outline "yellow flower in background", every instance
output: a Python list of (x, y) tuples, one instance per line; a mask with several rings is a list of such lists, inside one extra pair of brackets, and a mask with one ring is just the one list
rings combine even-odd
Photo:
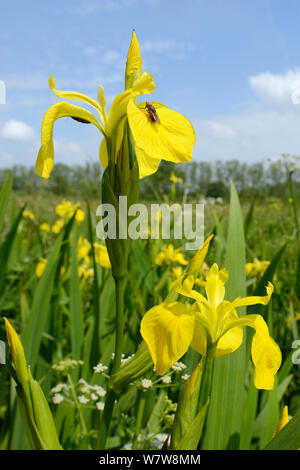
[(183, 182), (182, 178), (176, 176), (174, 172), (172, 172), (169, 179), (171, 182), (175, 184), (180, 184), (178, 183), (182, 184)]
[(76, 213), (75, 218), (76, 222), (79, 223), (83, 222), (85, 218), (85, 214), (83, 210), (82, 209), (78, 209)]
[(57, 220), (53, 226), (52, 225), (51, 231), (56, 234), (60, 233), (61, 230), (64, 225), (65, 221), (62, 217), (61, 219), (57, 219)]
[(33, 212), (28, 210), (24, 210), (23, 212), (23, 216), (26, 218), (28, 218), (32, 221), (36, 220), (35, 219), (35, 216)]
[(253, 262), (251, 263), (246, 263), (245, 267), (246, 271), (246, 276), (250, 275), (250, 274), (254, 276), (262, 276), (270, 264), (270, 261), (261, 261), (257, 258), (254, 258)]
[(111, 265), (106, 246), (95, 242), (94, 244), (95, 256), (95, 261), (100, 264), (103, 268), (111, 268)]
[(195, 134), (192, 124), (183, 115), (171, 110), (161, 103), (150, 101), (137, 104), (137, 97), (146, 94), (150, 94), (155, 90), (155, 86), (152, 75), (148, 72), (141, 72), (142, 62), (138, 42), (134, 31), (127, 59), (126, 76), (126, 90), (115, 97), (108, 113), (106, 111), (106, 101), (103, 87), (99, 85), (97, 101), (81, 93), (70, 91), (60, 91), (55, 88), (55, 81), (52, 75), (49, 80), (49, 86), (58, 98), (80, 101), (91, 106), (98, 114), (97, 118), (87, 109), (64, 102), (59, 102), (51, 106), (46, 112), (42, 122), (41, 139), (41, 144), (36, 163), (36, 171), (41, 177), (48, 179), (52, 170), (54, 162), (53, 127), (56, 120), (63, 117), (71, 117), (81, 122), (94, 124), (104, 137), (100, 146), (100, 161), (105, 169), (109, 161), (114, 162), (118, 151), (122, 143), (124, 126), (127, 118), (129, 123), (131, 131), (135, 144), (135, 148), (141, 178), (155, 172), (161, 160), (176, 162), (188, 162), (192, 157), (192, 150), (195, 143)]
[[(300, 321), (300, 312), (295, 312), (294, 317), (294, 321)], [(285, 316), (285, 321), (287, 324), (291, 324), (292, 322), (292, 318), (291, 316), (287, 316), (286, 318)]]
[(78, 252), (77, 250), (78, 258), (80, 259), (84, 259), (86, 264), (88, 265), (90, 260), (88, 255), (90, 250), (91, 246), (90, 242), (85, 238), (82, 236), (81, 235), (78, 239)]
[(37, 265), (36, 268), (35, 273), (37, 278), (39, 278), (43, 275), (47, 262), (47, 260), (45, 259), (41, 259)]
[(42, 223), (39, 227), (40, 231), (49, 232), (51, 232), (51, 228), (49, 224), (47, 223)]
[(79, 203), (74, 204), (69, 201), (67, 201), (63, 200), (60, 204), (56, 206), (56, 211), (57, 215), (66, 219), (67, 220), (72, 217), (75, 211), (77, 211), (75, 217), (76, 222), (80, 223), (84, 220), (85, 216), (84, 211), (79, 208)]
[(78, 267), (78, 273), (79, 277), (81, 277), (83, 282), (84, 282), (89, 278), (93, 277), (94, 275), (94, 269), (89, 267), (87, 264), (84, 264)]
[[(225, 294), (225, 284), (228, 278), (228, 272), (224, 269), (219, 270), (217, 265), (213, 264), (206, 276), (205, 288), (206, 297), (193, 289), (195, 282), (194, 275), (189, 275), (183, 280), (175, 281), (175, 288), (177, 293), (194, 300), (192, 305), (176, 301), (172, 302), (164, 302), (148, 311), (144, 316), (141, 323), (141, 334), (147, 344), (158, 374), (163, 376), (174, 363), (180, 359), (187, 351), (190, 346), (202, 355), (206, 355), (207, 347), (212, 347), (216, 349), (215, 358), (234, 352), (243, 342), (243, 326), (249, 326), (255, 329), (255, 333), (252, 342), (251, 356), (256, 369), (254, 380), (256, 388), (269, 390), (273, 388), (275, 375), (281, 364), (281, 352), (278, 346), (269, 334), (268, 327), (262, 316), (255, 314), (239, 317), (236, 311), (236, 307), (259, 304), (267, 305), (274, 289), (270, 282), (266, 288), (267, 295), (238, 298), (231, 302), (224, 300)], [(205, 242), (196, 255), (201, 259), (201, 251), (207, 251), (207, 243)]]
[(180, 252), (182, 248), (174, 249), (174, 245), (170, 244), (168, 246), (164, 245), (163, 244), (162, 250), (157, 256), (155, 262), (157, 265), (162, 266), (163, 264), (164, 263), (168, 265), (175, 263), (178, 263), (182, 265), (187, 265), (188, 263)]

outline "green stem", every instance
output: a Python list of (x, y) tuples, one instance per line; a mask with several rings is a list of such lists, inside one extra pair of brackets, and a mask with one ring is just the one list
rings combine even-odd
[[(116, 330), (115, 353), (111, 374), (113, 374), (118, 371), (120, 367), (123, 348), (124, 330), (124, 325), (125, 321), (124, 314), (124, 295), (128, 277), (124, 276), (119, 278), (114, 277), (116, 290)], [(98, 440), (97, 445), (97, 449), (104, 450), (105, 448), (114, 406), (117, 394), (110, 389), (107, 394), (103, 413), (100, 425)]]
[(207, 345), (207, 351), (206, 355), (204, 359), (203, 372), (202, 374), (200, 390), (198, 404), (198, 413), (202, 407), (206, 404), (211, 392), (212, 379), (213, 375), (214, 358), (216, 349), (216, 345)]
[(132, 445), (133, 450), (135, 450), (137, 445), (138, 437), (140, 433), (145, 406), (146, 400), (146, 393), (143, 391), (139, 391), (139, 402), (137, 416), (136, 421), (135, 432), (133, 442), (133, 447)]
[[(82, 407), (77, 398), (77, 397), (73, 381), (70, 374), (68, 374), (67, 377), (67, 379), (69, 383), (71, 391), (75, 404), (75, 406), (77, 410), (80, 422), (80, 423), (84, 437), (86, 437), (89, 435), (88, 434), (87, 430), (82, 411)], [(89, 441), (88, 444), (88, 449), (91, 450), (91, 447)]]

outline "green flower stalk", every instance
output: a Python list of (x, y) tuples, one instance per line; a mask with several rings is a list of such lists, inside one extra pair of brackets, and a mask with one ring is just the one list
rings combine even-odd
[(8, 342), (11, 351), (13, 367), (10, 372), (17, 385), (16, 389), (17, 393), (17, 397), (23, 423), (26, 430), (31, 447), (35, 450), (63, 450), (58, 439), (56, 430), (52, 415), (49, 406), (42, 390), (38, 382), (32, 378), (30, 368), (26, 362), (23, 346), (16, 332), (8, 320), (5, 318), (6, 329)]

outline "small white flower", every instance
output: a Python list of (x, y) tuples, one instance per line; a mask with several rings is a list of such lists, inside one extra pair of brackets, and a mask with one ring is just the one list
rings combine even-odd
[(52, 398), (53, 403), (57, 405), (61, 403), (64, 399), (63, 395), (59, 394), (61, 393), (56, 393)]
[(104, 409), (104, 407), (105, 403), (101, 401), (100, 401), (96, 403), (96, 406), (99, 411), (103, 411)]
[(172, 367), (173, 370), (177, 372), (184, 371), (182, 370), (186, 369), (186, 365), (181, 362), (175, 362)]
[(97, 364), (97, 365), (93, 367), (94, 373), (101, 373), (108, 369), (109, 368), (101, 363)]
[(99, 398), (97, 394), (93, 393), (91, 393), (90, 398), (94, 401), (98, 400), (98, 398)]
[(185, 374), (180, 377), (185, 381), (189, 379), (188, 378), (191, 376), (189, 374)]
[(79, 395), (81, 396), (78, 396), (78, 401), (82, 404), (87, 404), (89, 401), (89, 399), (83, 395)]
[(170, 375), (166, 375), (161, 378), (163, 379), (161, 379), (164, 384), (170, 384), (172, 379), (171, 380), (171, 376)]
[(88, 386), (88, 383), (82, 378), (80, 378), (78, 382), (78, 385), (83, 386)]
[(93, 389), (98, 396), (100, 397), (104, 397), (106, 394), (106, 390), (102, 387), (98, 385), (94, 385), (93, 388)]
[(56, 386), (51, 389), (51, 393), (55, 393), (53, 394), (60, 393), (63, 389), (63, 384), (57, 384)]
[(142, 379), (140, 382), (141, 386), (145, 389), (150, 389), (152, 386), (153, 385), (152, 380), (148, 379)]
[(124, 445), (124, 450), (132, 450), (132, 443), (128, 443)]
[(86, 394), (90, 392), (91, 386), (88, 384), (84, 385), (81, 385), (79, 388), (79, 389), (82, 394)]

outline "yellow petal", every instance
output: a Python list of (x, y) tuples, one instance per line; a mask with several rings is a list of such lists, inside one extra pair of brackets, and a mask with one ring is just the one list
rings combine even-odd
[(94, 243), (95, 255), (95, 260), (104, 268), (111, 268), (111, 264), (106, 246), (102, 245), (98, 243)]
[(78, 101), (86, 103), (94, 107), (98, 111), (100, 115), (102, 114), (102, 110), (97, 101), (87, 95), (84, 94), (79, 92), (69, 91), (56, 90), (55, 87), (55, 79), (53, 75), (51, 75), (49, 79), (49, 86), (54, 93), (55, 93), (58, 98), (63, 98), (75, 101)]
[(211, 305), (215, 308), (223, 301), (225, 294), (225, 289), (224, 284), (229, 276), (225, 270), (220, 270), (215, 262), (210, 269), (206, 277), (206, 284), (205, 288), (208, 300)]
[[(230, 302), (224, 300), (217, 308), (216, 315), (217, 313), (217, 322), (218, 328), (216, 332), (216, 336), (219, 337), (221, 333), (222, 335), (218, 341), (215, 356), (216, 358), (233, 352), (239, 348), (242, 343), (243, 339), (243, 328), (238, 327), (230, 328), (231, 323), (239, 319), (238, 315), (236, 311)], [(222, 333), (226, 331), (225, 335)]]
[(46, 179), (48, 179), (52, 170), (54, 162), (53, 128), (55, 120), (64, 117), (75, 117), (86, 120), (94, 124), (102, 133), (102, 128), (94, 116), (90, 112), (83, 108), (64, 102), (60, 102), (51, 106), (46, 112), (43, 119), (41, 133), (41, 146), (38, 155), (35, 169), (38, 175)]
[(193, 274), (201, 268), (203, 264), (205, 257), (206, 257), (209, 246), (211, 240), (214, 236), (214, 234), (211, 234), (205, 241), (190, 262), (188, 268), (188, 272), (189, 274)]
[(194, 331), (194, 318), (190, 313), (190, 308), (186, 305), (176, 302), (163, 303), (149, 310), (144, 316), (141, 323), (141, 333), (148, 347), (158, 375), (164, 375), (174, 363), (182, 357), (188, 349), (192, 340)]
[(252, 341), (251, 353), (253, 362), (255, 366), (255, 372), (254, 381), (256, 388), (261, 389), (269, 390), (273, 389), (274, 383), (274, 377), (278, 370), (281, 364), (282, 358), (281, 352), (279, 347), (273, 339), (269, 335), (268, 327), (263, 318), (259, 315), (247, 315), (231, 323), (228, 329), (238, 327), (249, 326), (255, 329), (255, 334)]
[(267, 305), (274, 290), (274, 287), (271, 282), (268, 282), (268, 284), (266, 287), (267, 295), (265, 296), (251, 296), (243, 298), (238, 298), (233, 301), (232, 304), (234, 307), (245, 306), (260, 304)]
[(233, 352), (239, 348), (242, 343), (243, 339), (243, 329), (241, 328), (232, 328), (224, 334), (219, 340), (218, 342), (216, 351), (215, 356), (217, 358), (227, 354), (229, 354)]
[(130, 77), (134, 74), (135, 77), (137, 77), (141, 74), (142, 70), (142, 59), (141, 57), (139, 44), (136, 36), (135, 31), (134, 32), (133, 30), (131, 43), (128, 52), (127, 60), (126, 65), (126, 81), (130, 80)]
[(194, 330), (194, 334), (191, 343), (192, 350), (193, 349), (198, 352), (203, 356), (207, 355), (206, 354), (207, 344), (207, 340), (204, 328), (200, 325), (198, 321), (195, 321)]
[(142, 176), (152, 173), (145, 171), (143, 160), (153, 159), (157, 168), (157, 160), (164, 160), (176, 162), (183, 162), (190, 161), (192, 157), (192, 150), (195, 143), (195, 133), (192, 124), (183, 115), (171, 110), (162, 104), (157, 102), (148, 102), (154, 107), (161, 123), (152, 122), (144, 102), (137, 106), (130, 100), (127, 107), (127, 113), (130, 126), (137, 150), (139, 150), (138, 161)]
[(155, 86), (153, 79), (153, 76), (147, 72), (143, 72), (140, 76), (134, 83), (133, 87), (117, 95), (114, 99), (109, 111), (108, 116), (108, 124), (106, 130), (105, 129), (107, 135), (112, 136), (118, 132), (118, 128), (122, 121), (127, 115), (127, 107), (132, 98), (138, 95), (153, 93)]
[(288, 406), (284, 406), (284, 408), (283, 408), (280, 420), (274, 432), (272, 437), (276, 437), (275, 436), (289, 421), (288, 410)]
[(139, 178), (144, 178), (145, 176), (149, 176), (157, 171), (161, 161), (162, 160), (153, 158), (144, 151), (136, 147), (136, 157), (138, 162), (139, 168)]
[(15, 368), (18, 379), (24, 388), (28, 388), (28, 373), (26, 361), (23, 346), (20, 340), (18, 335), (13, 327), (8, 320), (4, 318), (5, 321), (6, 331), (8, 342), (12, 355), (13, 364)]

